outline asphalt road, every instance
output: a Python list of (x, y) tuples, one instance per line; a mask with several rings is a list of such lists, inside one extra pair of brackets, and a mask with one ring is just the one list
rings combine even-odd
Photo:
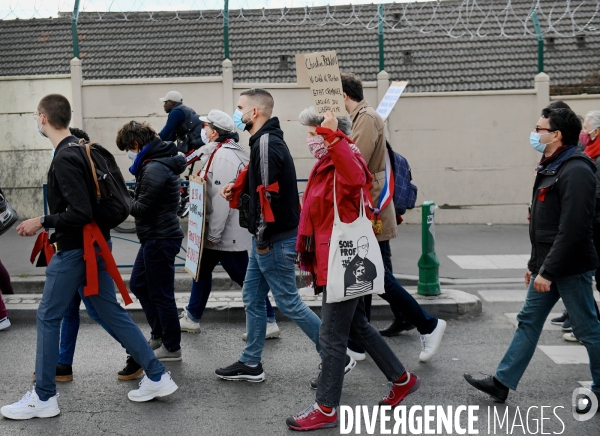
[[(55, 418), (24, 421), (0, 420), (0, 435), (279, 435), (292, 434), (284, 424), (285, 418), (303, 409), (314, 400), (314, 391), (309, 390), (308, 381), (317, 375), (318, 356), (313, 345), (294, 324), (279, 320), (283, 338), (267, 341), (262, 361), (268, 378), (263, 383), (231, 382), (220, 380), (214, 374), (215, 368), (232, 363), (239, 357), (243, 344), (240, 337), (246, 328), (243, 323), (205, 322), (201, 335), (183, 334), (183, 361), (166, 363), (180, 389), (172, 396), (147, 403), (132, 403), (127, 398), (127, 392), (137, 386), (137, 381), (118, 382), (116, 374), (125, 364), (125, 353), (99, 326), (84, 320), (80, 330), (74, 365), (75, 380), (70, 383), (59, 384), (61, 415)], [(581, 380), (591, 380), (587, 365), (557, 365), (538, 349), (517, 391), (511, 393), (505, 406), (495, 404), (467, 384), (462, 377), (463, 372), (493, 372), (507, 347), (515, 329), (503, 314), (518, 311), (522, 303), (484, 303), (484, 315), (473, 319), (450, 320), (442, 347), (434, 359), (426, 364), (418, 363), (419, 337), (416, 330), (388, 341), (407, 368), (422, 377), (422, 387), (403, 402), (407, 407), (420, 405), (461, 406), (479, 406), (477, 428), (480, 434), (540, 434), (539, 422), (541, 406), (552, 406), (545, 410), (544, 433), (580, 436), (600, 434), (600, 413), (586, 423), (573, 420), (570, 408), (571, 394)], [(35, 326), (32, 314), (15, 312), (10, 316), (14, 326), (0, 334), (0, 396), (3, 404), (15, 402), (30, 388), (35, 354)], [(376, 405), (385, 392), (385, 380), (371, 359), (367, 358), (346, 377), (341, 404), (352, 405)], [(508, 419), (516, 428), (488, 432), (488, 406), (502, 416), (508, 406)], [(565, 345), (560, 332), (544, 330), (539, 345)], [(340, 434), (340, 428), (318, 431), (319, 436)], [(149, 330), (142, 318), (135, 318), (146, 334)], [(376, 327), (385, 327), (386, 321), (375, 321)], [(466, 426), (466, 414), (461, 414), (461, 425)], [(469, 287), (463, 289), (474, 293), (481, 288)], [(522, 427), (517, 415), (524, 421)]]

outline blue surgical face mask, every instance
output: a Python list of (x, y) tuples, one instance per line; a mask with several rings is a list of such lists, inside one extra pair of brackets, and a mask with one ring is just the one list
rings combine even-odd
[(242, 112), (238, 109), (236, 109), (233, 115), (233, 120), (236, 126), (239, 130), (244, 131), (246, 127), (246, 125), (242, 120), (243, 116)]
[(252, 121), (244, 122), (243, 121), (243, 116), (247, 113), (251, 112), (253, 109), (250, 110), (245, 113), (243, 113), (238, 109), (237, 108), (233, 115), (233, 120), (237, 128), (242, 131), (250, 130), (252, 127)]
[(54, 158), (55, 154), (55, 149), (53, 148), (50, 152), (51, 157)]
[(130, 150), (127, 153), (128, 158), (132, 160), (134, 162), (137, 157), (138, 153)]
[(42, 131), (39, 125), (39, 123), (38, 125), (36, 121), (36, 125), (38, 132), (42, 137), (47, 138), (47, 137)]
[(535, 132), (531, 132), (530, 137), (530, 143), (533, 148), (537, 151), (541, 153), (543, 153), (547, 145), (540, 142), (541, 134)]

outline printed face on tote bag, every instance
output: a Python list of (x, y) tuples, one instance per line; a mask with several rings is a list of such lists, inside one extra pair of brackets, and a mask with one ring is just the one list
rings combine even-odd
[(338, 302), (370, 294), (383, 292), (384, 270), (381, 254), (371, 222), (364, 214), (364, 201), (362, 192), (360, 202), (358, 219), (351, 223), (344, 223), (340, 221), (337, 205), (337, 197), (335, 191), (335, 175), (334, 178), (334, 219), (329, 254), (327, 292), (327, 303)]

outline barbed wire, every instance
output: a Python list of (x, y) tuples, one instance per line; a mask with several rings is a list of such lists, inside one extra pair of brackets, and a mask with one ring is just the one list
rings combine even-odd
[[(383, 14), (382, 23), (386, 32), (414, 32), (424, 34), (441, 34), (453, 38), (506, 37), (527, 37), (536, 35), (531, 11), (536, 10), (543, 34), (564, 37), (587, 35), (600, 35), (600, 0), (434, 0), (434, 1), (391, 3), (383, 4)], [(229, 18), (231, 25), (241, 22), (296, 26), (312, 25), (322, 27), (334, 24), (343, 27), (359, 27), (375, 31), (381, 23), (377, 5), (369, 4), (333, 5), (319, 6), (305, 0), (239, 0), (230, 4)], [(81, 0), (80, 11), (85, 20), (100, 21), (180, 21), (223, 20), (222, 0), (191, 0), (185, 3), (185, 10), (181, 10), (182, 4), (179, 0)], [(0, 8), (0, 19), (12, 18), (28, 4), (33, 7), (32, 18), (46, 18), (50, 16), (70, 16), (74, 0), (9, 0), (9, 9)], [(51, 3), (58, 9), (52, 12)], [(253, 8), (257, 5), (267, 6)]]

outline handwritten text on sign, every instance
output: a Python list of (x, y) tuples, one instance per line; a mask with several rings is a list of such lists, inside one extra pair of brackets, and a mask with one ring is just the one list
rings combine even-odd
[(391, 86), (388, 89), (377, 109), (377, 113), (385, 120), (390, 114), (401, 95), (405, 89), (408, 83), (406, 80), (401, 82), (392, 82)]
[(305, 54), (305, 65), (307, 70), (314, 107), (317, 114), (324, 114), (327, 110), (331, 110), (334, 115), (341, 116), (346, 114), (344, 103), (342, 87), (337, 55), (335, 51), (329, 51), (307, 54)]
[(205, 186), (203, 178), (191, 177), (189, 185), (189, 195), (190, 206), (187, 243), (187, 250), (185, 264), (185, 270), (189, 273), (197, 280), (199, 270), (199, 264), (202, 254), (204, 222), (204, 211), (205, 207), (204, 200)]

